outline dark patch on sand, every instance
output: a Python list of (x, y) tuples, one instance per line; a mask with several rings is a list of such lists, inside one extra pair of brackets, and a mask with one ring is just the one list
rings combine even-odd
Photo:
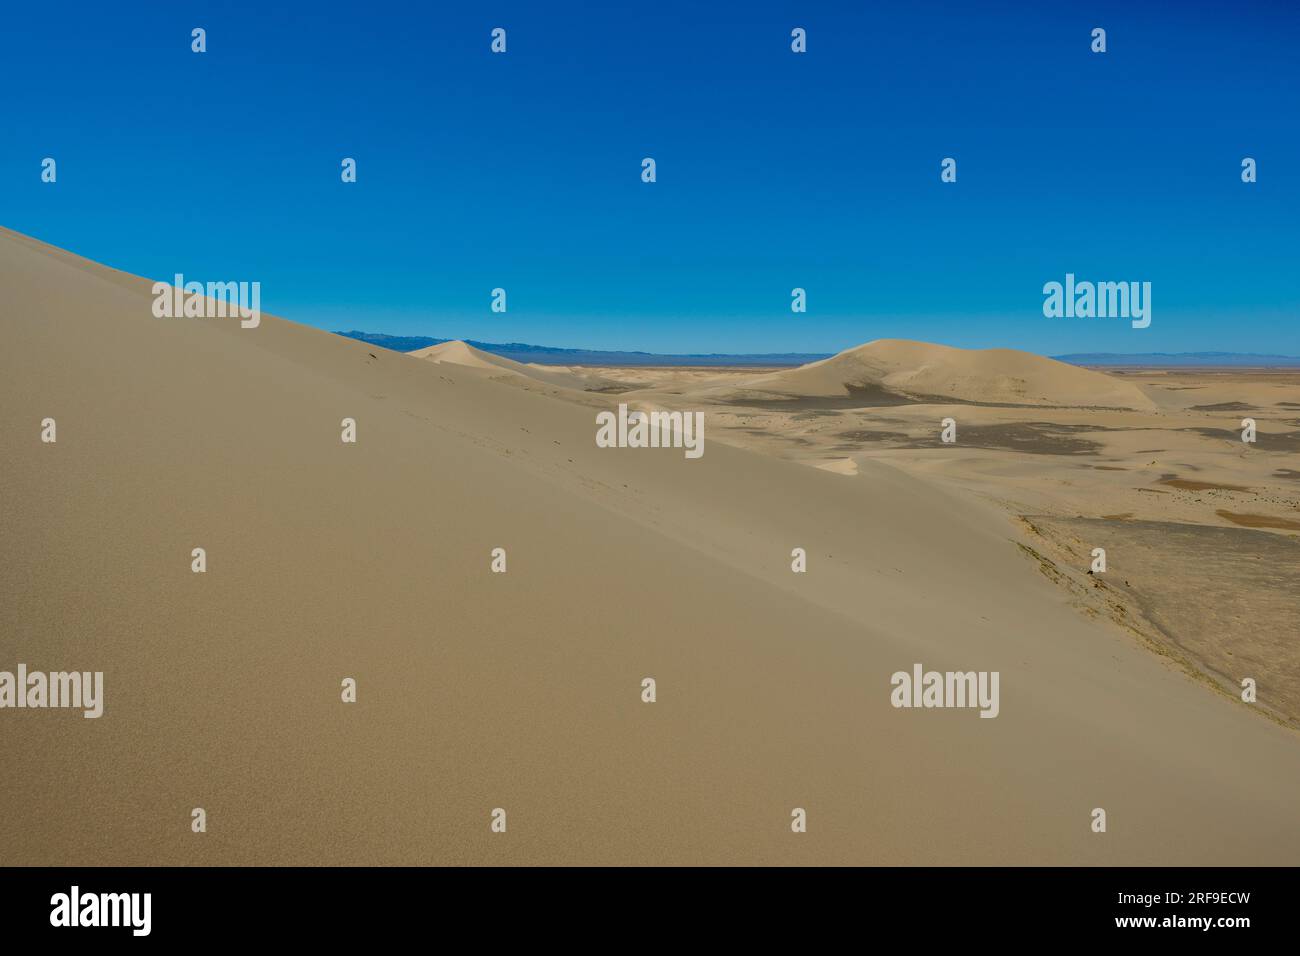
[(1046, 428), (1058, 432), (1073, 434), (1099, 432), (1115, 432), (1124, 431), (1128, 429), (1090, 424), (1073, 424), (1038, 422), (1027, 423), (1034, 427)]
[(1070, 549), (1081, 568), (1086, 568), (1089, 548), (1105, 547), (1110, 570), (1100, 578), (1108, 588), (1126, 595), (1157, 630), (1157, 639), (1173, 657), (1187, 661), (1231, 695), (1239, 698), (1241, 677), (1248, 675), (1270, 690), (1267, 702), (1262, 694), (1259, 706), (1296, 725), (1300, 723), (1300, 642), (1295, 641), (1295, 622), (1300, 619), (1300, 542), (1286, 535), (1241, 527), (1211, 526), (1142, 520), (1113, 521), (1102, 518), (1032, 518), (1033, 524)]
[(1239, 485), (1191, 480), (1180, 478), (1176, 475), (1166, 475), (1159, 479), (1159, 483), (1183, 490), (1189, 491), (1220, 490), (1252, 492), (1251, 488)]
[(1100, 447), (1098, 443), (1073, 437), (1073, 433), (1108, 430), (1091, 426), (1073, 425), (1062, 425), (1044, 422), (957, 426), (957, 444), (984, 448), (1009, 450), (1033, 454), (1066, 455), (1082, 455), (1095, 453)]
[(1300, 471), (1292, 469), (1279, 469), (1274, 473), (1274, 477), (1296, 480), (1300, 480)]
[(792, 416), (791, 421), (805, 421), (814, 420), (827, 417), (838, 417), (836, 411), (825, 409), (815, 409), (796, 415)]
[(1095, 453), (1100, 446), (1096, 443), (1073, 437), (1072, 433), (1110, 430), (1098, 426), (1076, 425), (1062, 425), (1045, 422), (1030, 422), (983, 425), (958, 425), (956, 443), (952, 446), (942, 445), (937, 429), (932, 438), (915, 438), (900, 432), (873, 430), (855, 430), (838, 433), (838, 437), (860, 442), (880, 442), (903, 443), (900, 447), (911, 449), (921, 449), (937, 447), (961, 447), (1002, 450), (1033, 454), (1058, 455), (1083, 455)]
[[(1300, 452), (1300, 432), (1268, 433), (1257, 430), (1254, 447), (1266, 451)], [(1217, 438), (1242, 444), (1240, 432), (1233, 430), (1198, 427), (1184, 430), (1194, 432), (1209, 438)]]
[(620, 394), (637, 390), (643, 386), (637, 385), (610, 384), (608, 385), (598, 385), (588, 386), (583, 389), (585, 392), (603, 394)]
[[(795, 412), (820, 409), (833, 410), (856, 409), (926, 405), (1049, 410), (1134, 411), (1130, 408), (1119, 406), (1060, 406), (1036, 404), (1000, 402), (977, 402), (950, 396), (896, 393), (877, 385), (862, 386), (845, 383), (846, 396), (789, 396), (774, 398), (756, 397), (765, 393), (757, 391), (721, 400), (717, 404)], [(1071, 426), (1089, 430), (1091, 426)]]
[(860, 443), (885, 441), (896, 442), (908, 442), (912, 439), (908, 434), (900, 432), (876, 430), (852, 430), (844, 432), (837, 433), (837, 437)]
[(1223, 403), (1191, 406), (1190, 410), (1211, 412), (1216, 411), (1245, 411), (1254, 410), (1256, 406), (1240, 402), (1225, 402)]
[[(1250, 528), (1271, 528), (1300, 531), (1300, 522), (1271, 516), (1243, 513), (1235, 513), (1224, 510), (1216, 510), (1217, 515), (1240, 526)], [(1300, 562), (1295, 566), (1300, 568)], [(1296, 576), (1300, 579), (1300, 573)]]
[(734, 397), (719, 403), (726, 405), (797, 412), (892, 407), (918, 404), (917, 400), (876, 386), (862, 387), (846, 385), (847, 394), (843, 396), (797, 396), (780, 398)]

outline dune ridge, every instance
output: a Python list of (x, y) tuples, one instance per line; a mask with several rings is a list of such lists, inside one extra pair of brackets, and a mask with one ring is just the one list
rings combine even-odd
[(879, 339), (851, 348), (825, 360), (748, 379), (739, 388), (793, 397), (852, 395), (854, 390), (876, 390), (921, 401), (951, 400), (984, 404), (997, 404), (1110, 407), (1150, 410), (1156, 406), (1138, 387), (1103, 374), (1025, 352), (1008, 349), (964, 350), (941, 345), (894, 339)]

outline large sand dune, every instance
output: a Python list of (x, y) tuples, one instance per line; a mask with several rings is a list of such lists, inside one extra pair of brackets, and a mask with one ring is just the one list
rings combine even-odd
[[(105, 716), (93, 721), (65, 711), (0, 710), (0, 859), (12, 864), (493, 863), (1300, 863), (1298, 738), (1198, 685), (1106, 624), (1084, 618), (1019, 553), (1001, 513), (867, 459), (853, 479), (712, 442), (694, 462), (673, 449), (597, 449), (592, 409), (272, 318), (250, 330), (229, 319), (154, 319), (148, 284), (7, 232), (0, 233), (0, 478), (0, 666), (105, 671)], [(929, 668), (1001, 671), (1001, 715), (988, 721), (971, 710), (903, 710), (890, 707), (890, 675), (919, 661)], [(807, 548), (809, 573), (790, 573), (791, 548)], [(208, 833), (190, 832), (191, 808), (207, 809)], [(38, 440), (43, 418), (58, 419), (57, 444)], [(508, 549), (508, 574), (489, 572), (495, 547)], [(342, 418), (357, 420), (358, 444), (340, 443)], [(191, 548), (207, 548), (208, 572), (191, 573)], [(808, 833), (790, 832), (792, 808), (807, 808)], [(344, 676), (358, 680), (358, 703), (339, 701)], [(1107, 809), (1108, 833), (1090, 832), (1092, 808)], [(489, 831), (494, 807), (508, 810), (508, 833)], [(641, 703), (642, 678), (658, 680), (658, 702)]]
[(890, 395), (924, 401), (945, 400), (983, 404), (1119, 407), (1145, 410), (1155, 408), (1151, 400), (1136, 386), (1099, 373), (1021, 351), (1006, 349), (968, 350), (912, 341), (881, 339), (844, 351), (830, 358), (793, 369), (757, 376), (744, 382), (743, 389), (794, 397), (836, 397), (862, 393), (867, 400), (876, 395)]

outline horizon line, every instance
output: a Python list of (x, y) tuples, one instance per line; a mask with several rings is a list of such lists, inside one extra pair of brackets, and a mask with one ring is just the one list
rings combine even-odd
[[(632, 364), (626, 360), (633, 358), (659, 360), (656, 364), (671, 364), (663, 360), (717, 360), (718, 364), (736, 365), (757, 364), (801, 364), (824, 360), (842, 352), (805, 352), (795, 351), (726, 353), (722, 352), (663, 353), (637, 349), (595, 349), (551, 346), (517, 342), (496, 343), (464, 338), (395, 334), (354, 330), (332, 330), (334, 334), (403, 353), (435, 345), (456, 341), (496, 354), (531, 356), (535, 364), (546, 364), (546, 356), (583, 357), (602, 357), (616, 364)], [(1280, 354), (1202, 350), (1203, 351), (1126, 353), (1114, 352), (1074, 352), (1043, 356), (1072, 365), (1111, 365), (1115, 366), (1172, 365), (1180, 367), (1267, 367), (1300, 365), (1300, 357)], [(411, 347), (395, 347), (384, 342), (402, 343)]]

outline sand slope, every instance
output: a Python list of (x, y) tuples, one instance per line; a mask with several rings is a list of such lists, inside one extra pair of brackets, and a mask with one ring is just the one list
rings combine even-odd
[[(106, 714), (96, 721), (63, 711), (0, 711), (0, 858), (9, 863), (1289, 863), (1300, 862), (1298, 738), (1205, 690), (1105, 625), (1083, 619), (1019, 553), (1001, 516), (869, 460), (852, 479), (711, 442), (697, 462), (672, 449), (597, 449), (592, 410), (448, 365), (434, 366), (270, 317), (247, 331), (231, 320), (154, 319), (148, 285), (8, 233), (0, 233), (0, 479), (0, 667), (105, 670)], [(889, 674), (919, 661), (928, 667), (1001, 670), (1002, 715), (893, 709)], [(58, 419), (58, 444), (39, 442), (40, 419)], [(208, 548), (208, 573), (190, 573), (190, 549)], [(793, 546), (808, 549), (809, 573), (789, 572)], [(209, 833), (190, 833), (190, 808), (207, 809)], [(1089, 812), (1107, 808), (1110, 832), (1091, 834)], [(492, 548), (508, 549), (508, 574), (489, 572)], [(341, 418), (357, 419), (358, 444), (339, 442)], [(808, 833), (790, 833), (791, 808), (808, 809)], [(508, 833), (489, 832), (492, 808), (508, 809)], [(344, 676), (358, 680), (358, 703), (339, 702)], [(640, 702), (641, 678), (658, 680), (658, 702)]]
[(1137, 409), (1154, 409), (1152, 401), (1137, 387), (1105, 375), (1021, 351), (1006, 349), (966, 350), (912, 341), (881, 339), (850, 349), (822, 361), (749, 379), (744, 388), (786, 396), (847, 396), (853, 389), (884, 392), (920, 399), (944, 399), (989, 404), (1123, 407)]

